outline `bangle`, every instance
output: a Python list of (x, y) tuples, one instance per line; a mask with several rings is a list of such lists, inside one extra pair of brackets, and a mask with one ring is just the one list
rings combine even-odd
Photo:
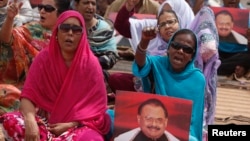
[(147, 49), (145, 49), (141, 48), (140, 44), (139, 43), (137, 48), (141, 51), (143, 52), (147, 52)]
[(141, 54), (144, 54), (145, 55), (147, 51), (146, 49), (142, 49), (140, 46), (140, 43), (137, 48), (137, 52)]
[(1, 42), (1, 45), (3, 45), (3, 47), (11, 47), (13, 43), (13, 35), (11, 35), (10, 40), (9, 42), (5, 43), (6, 42)]
[(141, 51), (138, 47), (136, 52), (138, 52), (140, 54), (144, 54), (145, 56), (146, 52), (147, 51)]

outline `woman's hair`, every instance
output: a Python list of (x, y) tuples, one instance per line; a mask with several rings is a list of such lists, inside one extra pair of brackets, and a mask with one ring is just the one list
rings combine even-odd
[(175, 17), (176, 18), (178, 23), (179, 23), (179, 20), (175, 11), (171, 10), (165, 10), (163, 9), (159, 14), (157, 17), (157, 24), (159, 24), (159, 20), (160, 16), (161, 16), (165, 13), (172, 13)]
[(197, 48), (197, 38), (195, 34), (192, 30), (186, 29), (181, 29), (179, 30), (173, 35), (172, 40), (173, 41), (177, 35), (184, 34), (188, 34), (192, 36), (192, 40), (193, 39), (195, 44), (195, 48), (193, 49), (195, 49), (194, 56), (196, 54)]
[(58, 16), (62, 13), (68, 10), (72, 10), (71, 6), (70, 3), (71, 5), (71, 0), (55, 0), (55, 3), (57, 7), (57, 16)]

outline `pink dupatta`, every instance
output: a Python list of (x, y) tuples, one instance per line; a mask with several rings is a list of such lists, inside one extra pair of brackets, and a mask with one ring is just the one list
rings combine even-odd
[(86, 32), (85, 30), (80, 41), (73, 61), (72, 62), (70, 67), (67, 67), (61, 54), (59, 45), (57, 39), (58, 25), (64, 22), (68, 17), (76, 17), (81, 23), (83, 28), (85, 29), (85, 25), (82, 15), (75, 11), (69, 10), (60, 15), (56, 24), (50, 41), (49, 47), (40, 52), (32, 64), (27, 77), (21, 96), (21, 98), (28, 98), (38, 107), (47, 111), (50, 112), (49, 123), (53, 123), (77, 121), (89, 127), (94, 129), (100, 133), (104, 134), (108, 132), (111, 124), (109, 116), (106, 114), (107, 106), (107, 96), (101, 67), (97, 59), (93, 54), (88, 43)]

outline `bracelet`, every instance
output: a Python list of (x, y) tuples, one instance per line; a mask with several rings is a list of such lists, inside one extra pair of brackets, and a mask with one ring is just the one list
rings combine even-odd
[(3, 45), (3, 47), (11, 47), (13, 42), (13, 35), (11, 35), (10, 41), (6, 43), (5, 42), (1, 42), (1, 45)]
[(147, 51), (141, 51), (141, 49), (137, 48), (137, 49), (136, 53), (137, 52), (140, 54), (144, 54), (145, 56), (146, 52)]
[(146, 49), (142, 49), (140, 45), (141, 44), (138, 44), (137, 51), (141, 54), (146, 54), (147, 50)]
[(143, 52), (147, 52), (147, 49), (145, 49), (141, 48), (140, 44), (139, 43), (137, 48), (141, 51)]

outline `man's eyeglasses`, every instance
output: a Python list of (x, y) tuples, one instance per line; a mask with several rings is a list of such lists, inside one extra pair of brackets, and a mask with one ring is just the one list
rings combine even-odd
[(43, 8), (46, 12), (52, 12), (56, 10), (57, 9), (50, 5), (46, 5), (40, 4), (38, 5), (38, 9), (40, 12)]
[(72, 31), (73, 34), (78, 34), (78, 35), (83, 33), (83, 28), (80, 26), (68, 24), (60, 24), (58, 27), (59, 30), (65, 33), (70, 31), (71, 29)]
[(167, 24), (170, 28), (171, 27), (177, 22), (177, 19), (170, 19), (172, 20), (168, 20), (164, 22), (162, 22), (158, 24), (158, 28), (165, 27)]
[(191, 54), (192, 54), (194, 53), (194, 49), (193, 48), (179, 43), (172, 41), (170, 45), (171, 47), (177, 50), (178, 50), (182, 49), (184, 53)]

